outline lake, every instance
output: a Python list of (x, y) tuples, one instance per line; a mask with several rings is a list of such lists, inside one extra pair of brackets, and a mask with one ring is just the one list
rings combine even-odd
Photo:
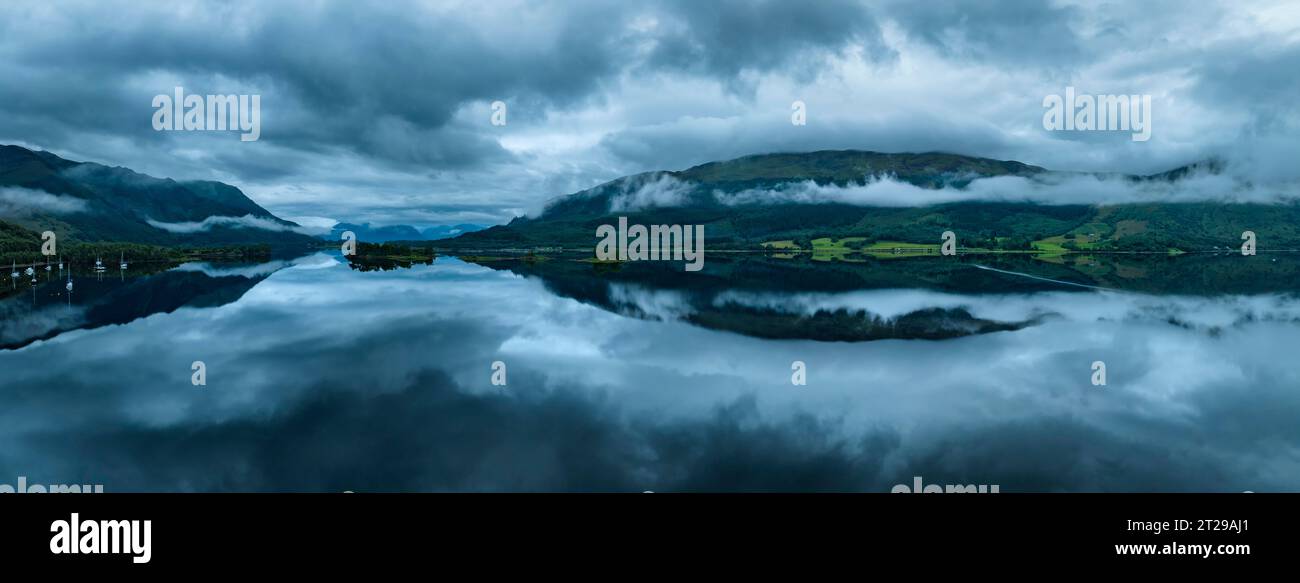
[[(361, 271), (333, 252), (253, 265), (193, 263), (74, 274), (71, 298), (62, 290), (67, 275), (4, 283), (0, 319), (0, 483), (102, 484), (105, 491), (883, 491), (912, 483), (998, 485), (1001, 491), (1295, 491), (1300, 477), (1300, 298), (1300, 257), (1290, 254), (1231, 255), (908, 258), (856, 262), (714, 254), (699, 273), (684, 272), (680, 263), (594, 264), (563, 256), (539, 260), (438, 258), (430, 265)], [(194, 385), (194, 362), (202, 361), (205, 385)]]

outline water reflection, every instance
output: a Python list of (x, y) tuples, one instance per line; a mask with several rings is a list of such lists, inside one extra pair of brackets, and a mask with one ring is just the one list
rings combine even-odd
[(126, 323), (158, 313), (169, 313), (183, 306), (212, 307), (235, 301), (274, 270), (284, 266), (284, 261), (251, 266), (213, 268), (207, 263), (188, 263), (172, 268), (164, 263), (137, 263), (129, 275), (126, 262), (110, 273), (101, 264), (80, 269), (71, 266), (64, 275), (66, 279), (50, 276), (38, 276), (36, 281), (27, 285), (29, 294), (13, 293), (0, 299), (0, 349), (16, 348), (73, 330)]
[[(1295, 490), (1300, 475), (1298, 369), (1286, 353), (1300, 338), (1295, 280), (1280, 276), (1263, 281), (1190, 275), (1258, 269), (1230, 258), (1186, 258), (1192, 262), (1084, 266), (1018, 263), (998, 269), (1108, 288), (1100, 291), (950, 263), (918, 262), (819, 267), (754, 258), (709, 262), (700, 277), (681, 277), (648, 263), (611, 270), (575, 261), (468, 263), (446, 257), (405, 270), (360, 272), (323, 253), (275, 266), (188, 266), (140, 279), (134, 293), (88, 290), (80, 314), (55, 314), (49, 304), (45, 332), (1, 353), (0, 473), (51, 483), (104, 483), (106, 491), (746, 490), (881, 491), (920, 475), (929, 483), (999, 484), (1002, 491), (1104, 490), (1177, 491)], [(858, 338), (830, 338), (820, 313), (861, 321)], [(508, 387), (490, 385), (490, 362), (508, 363)], [(1107, 362), (1108, 387), (1090, 385), (1090, 363)], [(808, 386), (790, 385), (790, 362), (807, 363)], [(190, 363), (206, 362), (208, 386), (190, 386)], [(21, 314), (20, 297), (5, 300), (4, 321)], [(95, 306), (123, 317), (88, 316)], [(1286, 260), (1275, 274), (1295, 273)]]

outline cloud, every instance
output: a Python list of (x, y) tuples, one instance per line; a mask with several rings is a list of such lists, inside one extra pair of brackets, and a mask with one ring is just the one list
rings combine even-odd
[(846, 186), (824, 185), (809, 181), (790, 183), (771, 189), (750, 189), (734, 193), (714, 192), (716, 200), (728, 205), (841, 203), (865, 206), (912, 207), (955, 202), (1028, 202), (1053, 205), (1073, 204), (1104, 205), (1163, 202), (1171, 203), (1211, 202), (1289, 204), (1300, 200), (1300, 183), (1262, 188), (1230, 175), (1200, 172), (1176, 181), (1154, 180), (1135, 180), (1124, 176), (1070, 173), (1031, 177), (1003, 176), (976, 179), (961, 187), (950, 185), (935, 189), (921, 187), (886, 176), (868, 178), (859, 184)]
[(953, 0), (939, 0), (923, 6), (897, 1), (888, 2), (888, 11), (896, 24), (912, 38), (931, 46), (947, 57), (957, 60), (980, 62), (990, 61), (1015, 65), (1030, 64), (1040, 66), (1074, 65), (1089, 52), (1087, 40), (1080, 30), (1087, 23), (1083, 8), (1065, 3), (1042, 2), (1031, 0), (991, 0), (974, 4)]
[[(0, 11), (0, 141), (43, 148), (72, 159), (126, 166), (152, 175), (231, 182), (277, 215), (336, 217), (340, 221), (421, 225), (503, 222), (549, 200), (624, 176), (767, 152), (854, 148), (890, 152), (937, 150), (1020, 161), (1062, 171), (1153, 173), (1215, 156), (1237, 165), (1239, 177), (1261, 189), (1300, 178), (1300, 116), (1287, 96), (1295, 94), (1300, 18), (1285, 2), (1205, 2), (1192, 12), (1169, 0), (1129, 4), (1024, 0), (941, 3), (942, 9), (900, 1), (791, 3), (772, 0), (701, 2), (677, 0), (619, 3), (580, 0), (558, 4), (395, 1), (373, 8), (337, 1), (139, 3), (83, 0), (48, 5), (5, 2)], [(1070, 85), (1090, 94), (1152, 94), (1154, 131), (1151, 141), (1136, 146), (1125, 137), (1043, 131), (1041, 101)], [(263, 139), (247, 144), (220, 132), (153, 132), (151, 98), (178, 85), (193, 93), (262, 95)], [(791, 127), (789, 105), (796, 99), (808, 104), (808, 125)], [(489, 124), (490, 102), (508, 104), (508, 125)]]
[(153, 227), (173, 233), (186, 234), (200, 232), (207, 232), (216, 227), (237, 228), (249, 228), (280, 232), (305, 232), (310, 230), (295, 226), (284, 224), (271, 219), (249, 215), (245, 215), (241, 217), (225, 216), (210, 216), (200, 222), (162, 222), (147, 218), (147, 223)]
[(639, 210), (652, 207), (668, 207), (679, 206), (687, 202), (687, 198), (693, 186), (666, 173), (655, 173), (636, 177), (621, 182), (618, 187), (618, 191), (611, 195), (609, 212), (623, 212)]
[(699, 72), (728, 81), (729, 85), (743, 84), (746, 73), (787, 72), (804, 79), (812, 79), (826, 67), (825, 52), (857, 51), (871, 59), (888, 59), (893, 52), (884, 44), (876, 17), (855, 0), (835, 0), (813, 3), (793, 3), (776, 0), (723, 0), (705, 4), (688, 0), (670, 0), (641, 18), (633, 28), (646, 47), (646, 69)]
[[(629, 212), (656, 207), (678, 207), (696, 205), (710, 200), (730, 206), (789, 204), (845, 204), (881, 207), (916, 207), (959, 202), (1022, 202), (1052, 205), (1105, 205), (1151, 203), (1189, 203), (1196, 202), (1290, 204), (1300, 201), (1300, 180), (1272, 182), (1261, 184), (1250, 181), (1239, 164), (1225, 168), (1211, 164), (1198, 166), (1175, 180), (1114, 174), (1051, 172), (1028, 176), (976, 177), (972, 175), (952, 175), (944, 178), (942, 188), (917, 186), (888, 174), (864, 176), (859, 182), (841, 185), (804, 180), (781, 183), (776, 186), (735, 191), (711, 190), (706, 186), (665, 173), (647, 173), (606, 185), (590, 193), (609, 195), (609, 213)], [(566, 201), (563, 196), (551, 203)]]
[(330, 232), (340, 221), (331, 218), (312, 216), (288, 216), (283, 218), (299, 225), (303, 228), (303, 232), (310, 234), (325, 234)]
[(0, 187), (0, 217), (8, 217), (19, 218), (38, 213), (64, 214), (82, 212), (86, 210), (86, 201), (75, 197), (50, 194), (44, 191), (18, 187)]

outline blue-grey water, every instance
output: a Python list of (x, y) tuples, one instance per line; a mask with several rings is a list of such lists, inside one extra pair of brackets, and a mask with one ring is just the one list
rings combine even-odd
[[(162, 272), (124, 277), (77, 274), (71, 299), (58, 281), (12, 292), (0, 306), (0, 483), (103, 484), (106, 491), (889, 491), (896, 483), (995, 484), (1003, 491), (1295, 491), (1300, 485), (1300, 309), (1293, 280), (1257, 285), (1223, 274), (1223, 291), (1180, 275), (1116, 290), (1102, 278), (1081, 287), (968, 263), (939, 275), (855, 273), (851, 282), (830, 267), (812, 266), (819, 280), (783, 276), (769, 263), (713, 278), (659, 273), (609, 272), (578, 262), (476, 264), (441, 256), (432, 264), (385, 271), (355, 271), (335, 253), (255, 265), (186, 264)], [(206, 366), (206, 386), (191, 384), (195, 360)], [(806, 366), (806, 385), (791, 383), (795, 360)], [(1094, 385), (1093, 362), (1106, 364), (1106, 385)], [(505, 386), (492, 384), (495, 361), (505, 364)]]

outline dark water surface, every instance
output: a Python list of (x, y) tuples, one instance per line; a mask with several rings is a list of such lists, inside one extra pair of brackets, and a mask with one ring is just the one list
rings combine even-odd
[[(683, 273), (680, 264), (595, 265), (569, 259), (466, 262), (448, 257), (406, 269), (358, 272), (336, 255), (321, 254), (260, 265), (189, 264), (156, 273), (75, 274), (71, 299), (56, 276), (33, 289), (21, 280), (0, 301), (0, 482), (103, 484), (105, 491), (884, 491), (921, 475), (927, 484), (999, 484), (1001, 491), (1296, 491), (1300, 481), (1300, 260), (1288, 255), (1037, 259), (924, 258), (845, 263), (749, 256), (710, 256), (702, 273)], [(191, 385), (193, 361), (206, 363), (207, 386)], [(492, 385), (493, 361), (506, 363), (507, 386)], [(807, 385), (791, 384), (793, 361), (806, 363)], [(1094, 361), (1105, 362), (1107, 386), (1092, 385)]]

